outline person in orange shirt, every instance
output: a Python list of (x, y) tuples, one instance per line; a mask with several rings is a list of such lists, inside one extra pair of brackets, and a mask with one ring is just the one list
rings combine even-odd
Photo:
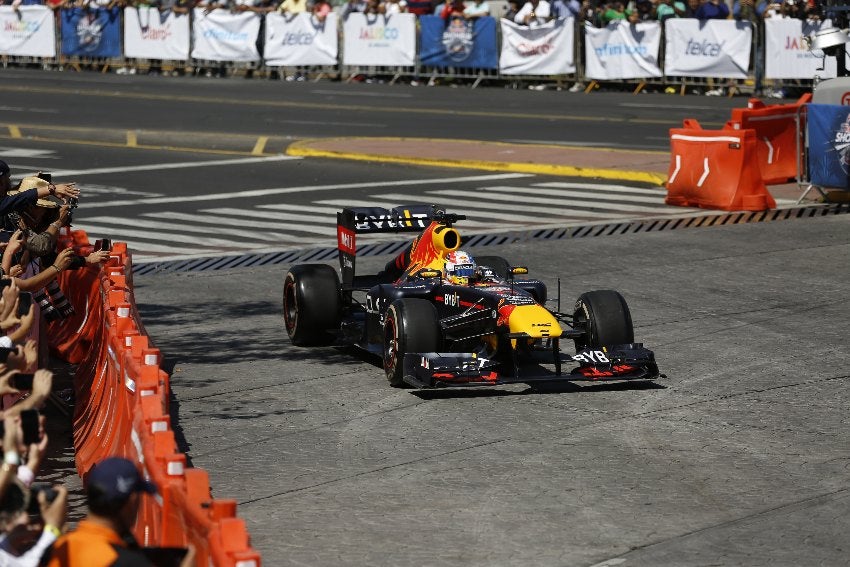
[[(136, 520), (142, 493), (155, 494), (157, 489), (152, 483), (143, 479), (134, 463), (124, 458), (112, 457), (99, 462), (87, 477), (86, 490), (89, 513), (78, 525), (77, 529), (61, 537), (45, 553), (41, 564), (50, 567), (149, 567), (155, 565), (136, 542), (132, 534), (132, 527)], [(194, 552), (191, 547), (179, 565), (182, 567), (194, 566)]]

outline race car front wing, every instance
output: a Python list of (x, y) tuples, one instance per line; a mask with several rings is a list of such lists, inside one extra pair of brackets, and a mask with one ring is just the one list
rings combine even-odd
[[(550, 371), (537, 364), (529, 365), (509, 364), (468, 353), (406, 353), (404, 360), (404, 381), (415, 388), (472, 387), (520, 383), (556, 382), (561, 381), (598, 381), (651, 380), (663, 376), (659, 371), (652, 352), (639, 343), (632, 343), (601, 350), (584, 349), (573, 356), (555, 351), (555, 371)], [(567, 374), (561, 373), (561, 364), (577, 362), (577, 366)]]

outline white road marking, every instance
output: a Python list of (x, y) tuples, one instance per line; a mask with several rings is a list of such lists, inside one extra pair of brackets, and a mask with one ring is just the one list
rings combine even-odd
[[(155, 218), (188, 221), (205, 224), (228, 226), (251, 227), (261, 229), (269, 229), (313, 233), (327, 236), (336, 234), (336, 225), (322, 228), (307, 224), (303, 215), (297, 215), (300, 223), (285, 223), (267, 222), (257, 219), (261, 216), (254, 212), (236, 209), (211, 209), (200, 211), (208, 215), (169, 212), (151, 213), (147, 215)], [(289, 238), (294, 241), (298, 241), (298, 237), (288, 234)], [(235, 216), (250, 216), (250, 219), (232, 218)], [(222, 211), (228, 211), (229, 216), (222, 216)]]
[[(530, 188), (506, 186), (490, 186), (477, 189), (489, 195), (491, 192), (521, 195), (524, 203), (528, 200), (524, 195), (562, 197), (577, 197), (598, 200), (605, 200), (623, 202), (646, 203), (655, 204), (663, 208), (666, 193), (657, 193), (653, 196), (629, 195), (601, 192), (597, 192), (594, 187), (584, 186), (585, 191), (574, 191), (553, 189)], [(430, 191), (429, 193), (442, 193), (449, 190)]]
[(0, 111), (17, 112), (39, 113), (54, 114), (58, 114), (60, 110), (53, 108), (42, 108), (7, 106), (0, 106)]
[[(322, 223), (322, 218), (326, 219), (327, 223), (336, 226), (336, 213), (340, 210), (340, 206), (311, 206), (280, 204), (273, 205), (258, 205), (257, 209), (265, 209), (295, 211), (313, 212), (324, 216), (321, 217), (311, 217), (310, 222), (318, 223)], [(347, 201), (346, 207), (380, 207), (390, 209), (412, 203), (385, 202), (377, 200), (383, 196), (376, 195), (375, 200), (363, 201)], [(470, 221), (463, 221), (464, 226), (469, 227), (481, 226), (482, 227), (489, 226), (491, 223)], [(414, 202), (416, 203), (422, 203), (421, 197)], [(455, 210), (449, 210), (449, 212), (460, 212)], [(441, 206), (442, 203), (435, 203)]]
[(303, 159), (300, 157), (280, 155), (279, 156), (244, 158), (211, 161), (166, 163), (102, 168), (79, 170), (53, 170), (54, 177), (61, 176), (74, 176), (97, 175), (112, 173), (120, 173), (144, 171), (159, 171), (171, 169), (180, 169), (204, 167), (216, 167), (228, 165), (241, 165), (253, 163), (298, 160)]
[[(559, 214), (565, 216), (573, 216), (576, 209), (605, 209), (612, 208), (618, 211), (659, 213), (667, 211), (672, 212), (670, 208), (660, 203), (656, 206), (629, 205), (624, 203), (625, 199), (613, 197), (618, 202), (612, 206), (607, 203), (598, 202), (606, 198), (611, 200), (612, 196), (608, 195), (596, 197), (587, 193), (573, 192), (565, 192), (563, 196), (580, 197), (584, 200), (524, 196), (520, 198), (516, 195), (511, 194), (479, 193), (480, 199), (507, 203), (499, 206), (507, 210), (523, 210), (532, 212), (536, 210), (545, 214)], [(456, 190), (440, 190), (433, 193), (459, 197), (469, 196), (469, 192)], [(514, 204), (518, 201), (529, 204), (549, 205), (542, 208), (538, 208)]]
[[(172, 230), (210, 235), (212, 231), (217, 235), (229, 235), (244, 239), (250, 239), (277, 242), (289, 235), (269, 233), (264, 231), (252, 231), (221, 227), (214, 228), (199, 226), (195, 226), (185, 223), (178, 224), (148, 220), (144, 218), (137, 217), (132, 220), (133, 227), (149, 229), (154, 233), (159, 230)], [(84, 223), (102, 224), (127, 226), (129, 219), (117, 217), (95, 217), (82, 219)], [(141, 217), (151, 216), (150, 212)]]
[[(23, 158), (56, 159), (58, 156), (53, 155), (56, 151), (50, 150), (34, 149), (14, 147), (0, 147), (0, 155), (6, 162), (10, 158)], [(11, 168), (24, 169), (28, 169), (21, 166), (13, 164), (9, 164)]]
[[(375, 188), (424, 185), (439, 185), (449, 183), (456, 183), (512, 179), (527, 177), (533, 177), (533, 174), (495, 174), (489, 175), (449, 178), (421, 179), (381, 182), (376, 181), (356, 183), (263, 189), (180, 197), (166, 197), (146, 199), (112, 201), (97, 203), (85, 203), (86, 208), (152, 204), (229, 200), (290, 194), (346, 189)], [(416, 201), (422, 201), (420, 196)]]
[(337, 91), (326, 89), (318, 89), (310, 91), (315, 94), (340, 96), (348, 99), (359, 96), (360, 97), (372, 97), (384, 99), (387, 98), (413, 98), (414, 94), (405, 94), (393, 93), (395, 94), (351, 91)]
[[(515, 202), (519, 199), (514, 198), (510, 204), (500, 203), (489, 203), (479, 199), (467, 200), (452, 198), (451, 202), (453, 210), (464, 209), (470, 214), (479, 209), (481, 217), (494, 218), (511, 221), (539, 223), (551, 220), (555, 217), (564, 218), (591, 218), (600, 220), (622, 218), (626, 214), (610, 214), (580, 210), (555, 210), (551, 207), (536, 207), (521, 205)], [(407, 195), (392, 194), (383, 196), (384, 198), (403, 199), (413, 199), (413, 196)], [(514, 214), (508, 211), (532, 213), (538, 216), (526, 216)], [(472, 196), (467, 191), (466, 196)], [(339, 201), (340, 205), (346, 201)], [(494, 210), (499, 212), (490, 212)]]
[[(218, 247), (235, 248), (242, 247), (242, 242), (231, 239), (221, 239), (208, 237), (190, 236), (171, 232), (135, 230), (121, 227), (106, 227), (92, 223), (84, 222), (73, 226), (83, 229), (87, 232), (112, 235), (112, 240), (127, 240), (128, 242), (140, 239), (145, 240), (175, 242), (207, 247)], [(213, 229), (207, 234), (214, 234)]]
[(545, 183), (534, 183), (532, 187), (554, 188), (573, 189), (584, 189), (595, 192), (593, 193), (608, 191), (620, 193), (626, 193), (650, 195), (666, 195), (666, 190), (663, 188), (644, 188), (613, 184), (593, 184), (574, 182), (547, 182)]

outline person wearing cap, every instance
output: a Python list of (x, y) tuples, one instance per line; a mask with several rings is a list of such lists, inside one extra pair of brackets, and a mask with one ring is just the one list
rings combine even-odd
[[(130, 460), (119, 457), (110, 457), (98, 463), (89, 473), (86, 480), (86, 494), (89, 511), (85, 519), (80, 522), (75, 530), (61, 537), (45, 553), (41, 564), (50, 567), (131, 567), (152, 565), (136, 542), (132, 530), (139, 508), (142, 494), (156, 494), (157, 490), (154, 484), (142, 478), (136, 465)], [(194, 554), (191, 548), (181, 563), (181, 567), (188, 567), (194, 564)]]
[(5, 161), (0, 160), (0, 216), (4, 216), (14, 211), (19, 210), (28, 205), (34, 205), (39, 198), (46, 198), (50, 195), (61, 198), (78, 198), (80, 193), (75, 183), (69, 183), (56, 185), (46, 180), (35, 177), (25, 177), (18, 186), (19, 189), (25, 187), (13, 197), (7, 194), (13, 190), (10, 175), (10, 168)]

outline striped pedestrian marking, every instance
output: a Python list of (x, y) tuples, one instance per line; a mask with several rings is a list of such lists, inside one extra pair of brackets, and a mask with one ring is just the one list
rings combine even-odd
[[(205, 257), (241, 251), (256, 253), (299, 247), (333, 245), (336, 237), (336, 213), (344, 207), (380, 207), (389, 209), (408, 204), (435, 204), (470, 218), (458, 224), (466, 233), (559, 226), (596, 221), (601, 222), (646, 216), (658, 217), (687, 214), (700, 210), (669, 206), (664, 203), (666, 192), (660, 189), (633, 187), (615, 184), (594, 184), (547, 181), (519, 186), (493, 184), (462, 189), (449, 187), (434, 179), (433, 188), (398, 194), (384, 184), (373, 185), (371, 194), (358, 193), (355, 198), (321, 199), (318, 194), (312, 202), (293, 204), (283, 202), (253, 205), (249, 207), (209, 207), (209, 203), (198, 204), (203, 208), (193, 212), (161, 211), (143, 213), (132, 219), (103, 215), (85, 219), (78, 225), (95, 238), (102, 236), (127, 242), (137, 262), (160, 259)], [(372, 235), (370, 239), (397, 239), (405, 237), (394, 233)], [(472, 182), (505, 182), (505, 177), (472, 180)]]

